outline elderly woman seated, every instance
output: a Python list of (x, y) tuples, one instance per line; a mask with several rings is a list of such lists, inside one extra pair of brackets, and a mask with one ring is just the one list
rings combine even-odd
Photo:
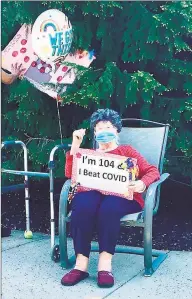
[[(74, 268), (61, 279), (61, 283), (67, 286), (76, 284), (89, 276), (88, 271), (88, 265), (93, 231), (96, 225), (98, 234), (99, 250), (98, 273), (97, 283), (99, 287), (112, 287), (114, 284), (114, 278), (112, 272), (112, 258), (114, 254), (117, 241), (120, 229), (120, 220), (124, 215), (140, 212), (144, 205), (144, 201), (142, 197), (142, 193), (150, 184), (159, 179), (160, 175), (158, 169), (154, 166), (149, 164), (134, 148), (129, 145), (118, 145), (118, 134), (121, 130), (122, 126), (121, 119), (117, 112), (109, 109), (100, 109), (93, 113), (90, 119), (90, 127), (93, 133), (98, 146), (96, 151), (125, 156), (137, 159), (137, 164), (139, 170), (135, 181), (131, 182), (129, 187), (134, 193), (134, 200), (129, 200), (119, 196), (109, 195), (105, 195), (96, 190), (86, 191), (79, 190), (74, 196), (71, 202), (71, 207), (72, 211), (71, 218), (71, 234), (73, 239), (76, 258), (76, 263)], [(86, 131), (84, 128), (73, 132), (73, 139), (71, 149), (66, 155), (66, 160), (65, 173), (68, 178), (71, 178), (72, 170), (73, 156), (78, 150), (81, 144)]]

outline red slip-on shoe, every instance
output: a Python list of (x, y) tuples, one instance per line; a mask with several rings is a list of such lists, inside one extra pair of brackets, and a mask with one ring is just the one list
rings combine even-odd
[(112, 287), (114, 284), (114, 278), (112, 273), (108, 271), (99, 271), (98, 274), (98, 279), (97, 283), (99, 287), (106, 288)]
[(72, 286), (83, 280), (89, 276), (89, 273), (76, 269), (71, 270), (70, 272), (63, 276), (63, 278), (61, 280), (61, 284), (67, 286)]

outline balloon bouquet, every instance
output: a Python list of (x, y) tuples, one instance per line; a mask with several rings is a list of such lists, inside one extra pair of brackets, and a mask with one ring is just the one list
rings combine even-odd
[(33, 26), (24, 24), (20, 29), (13, 39), (2, 52), (2, 67), (10, 72), (13, 63), (22, 64), (23, 70), (22, 75), (38, 89), (43, 92), (56, 99), (59, 100), (58, 90), (63, 94), (66, 90), (68, 85), (73, 83), (77, 75), (77, 66), (81, 66), (88, 68), (95, 58), (93, 51), (77, 50), (73, 53), (70, 53), (71, 46), (73, 38), (72, 27), (70, 22), (64, 13), (55, 9), (51, 9), (42, 13), (36, 20)]

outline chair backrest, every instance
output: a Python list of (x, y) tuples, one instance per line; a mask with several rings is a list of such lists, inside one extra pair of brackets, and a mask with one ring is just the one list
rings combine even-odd
[(133, 121), (151, 125), (154, 127), (139, 127), (133, 126), (123, 127), (119, 135), (119, 140), (120, 144), (128, 144), (134, 147), (150, 164), (155, 165), (159, 170), (162, 174), (164, 156), (167, 140), (168, 135), (169, 125), (165, 124), (162, 124), (144, 120), (132, 119), (123, 119), (123, 126), (125, 122)]
[[(119, 143), (121, 144), (130, 145), (134, 148), (151, 164), (156, 166), (159, 170), (160, 174), (162, 174), (165, 151), (166, 147), (169, 128), (169, 124), (164, 124), (140, 119), (128, 118), (126, 119), (122, 119), (123, 127), (119, 135)], [(160, 187), (158, 187), (156, 194), (156, 200), (155, 198), (154, 209), (156, 213), (159, 205), (160, 191)], [(93, 148), (96, 148), (96, 144), (94, 140)], [(145, 198), (146, 193), (144, 191), (143, 197)]]
[[(164, 156), (165, 154), (165, 150), (168, 136), (169, 124), (164, 124), (140, 119), (128, 118), (126, 119), (122, 119), (123, 127), (119, 135), (119, 143), (121, 144), (130, 145), (134, 147), (150, 164), (155, 165), (159, 170), (162, 174)], [(93, 148), (97, 148), (95, 141), (93, 141)], [(146, 128), (146, 124), (148, 125)], [(144, 127), (141, 126), (144, 125)], [(130, 125), (131, 122), (131, 127)]]

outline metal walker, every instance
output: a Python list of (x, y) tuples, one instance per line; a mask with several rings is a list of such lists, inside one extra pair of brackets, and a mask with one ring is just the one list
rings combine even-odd
[(26, 229), (23, 236), (27, 239), (32, 239), (33, 237), (32, 231), (30, 229), (30, 220), (29, 201), (30, 199), (29, 190), (28, 177), (34, 177), (49, 178), (50, 184), (50, 211), (51, 233), (51, 256), (55, 250), (56, 245), (55, 244), (55, 229), (54, 206), (54, 171), (55, 165), (54, 160), (54, 156), (57, 150), (64, 149), (64, 150), (68, 149), (71, 145), (67, 144), (56, 145), (51, 151), (49, 158), (48, 169), (49, 167), (49, 173), (38, 172), (34, 172), (28, 171), (28, 158), (27, 147), (23, 142), (18, 140), (19, 141), (4, 141), (1, 146), (2, 149), (9, 146), (20, 145), (22, 146), (24, 153), (24, 171), (20, 171), (7, 169), (1, 169), (2, 172), (17, 175), (24, 175), (24, 184), (20, 184), (11, 186), (2, 187), (2, 193), (11, 192), (24, 188), (25, 190), (25, 200), (26, 222)]

